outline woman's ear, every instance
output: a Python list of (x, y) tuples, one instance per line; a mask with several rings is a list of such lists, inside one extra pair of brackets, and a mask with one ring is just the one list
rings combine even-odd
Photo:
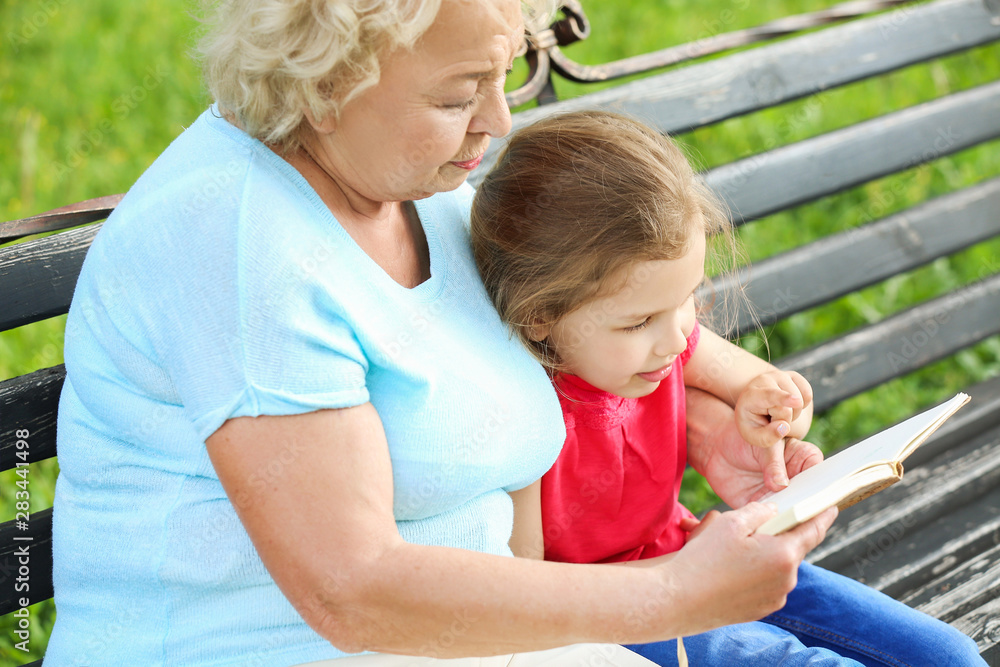
[(317, 120), (310, 109), (306, 108), (303, 113), (311, 128), (318, 134), (330, 134), (334, 132), (336, 128), (336, 121), (335, 114), (331, 113), (321, 119)]

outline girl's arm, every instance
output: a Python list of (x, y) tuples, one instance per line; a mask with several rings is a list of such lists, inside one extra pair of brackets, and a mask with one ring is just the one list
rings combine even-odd
[(510, 493), (513, 504), (514, 516), (513, 530), (509, 543), (511, 550), (516, 557), (544, 560), (544, 543), (540, 493), (541, 479), (522, 489)]
[[(442, 657), (494, 655), (585, 642), (642, 643), (695, 634), (723, 625), (757, 619), (780, 608), (795, 583), (798, 564), (823, 538), (836, 513), (829, 512), (780, 536), (755, 536), (755, 529), (775, 513), (771, 506), (754, 503), (720, 516), (670, 562), (647, 569), (565, 564), (489, 555), (460, 549), (407, 543), (400, 537), (394, 520), (392, 468), (382, 424), (373, 406), (368, 405), (289, 416), (229, 419), (206, 443), (214, 468), (265, 566), (286, 597), (316, 632), (347, 652), (373, 651)], [(457, 621), (463, 632), (453, 632)]]
[[(529, 486), (510, 493), (514, 507), (514, 524), (509, 546), (516, 557), (544, 560), (544, 537), (540, 493), (541, 479)], [(612, 564), (638, 567), (652, 567), (666, 562), (675, 557), (674, 552), (657, 557), (646, 559)], [(693, 520), (685, 530), (695, 530), (700, 522)]]
[[(813, 406), (811, 386), (799, 373), (782, 371), (702, 326), (698, 345), (685, 367), (685, 383), (713, 394), (733, 407), (737, 407), (737, 420), (754, 420), (755, 432), (747, 441), (756, 446), (773, 446), (785, 437), (804, 438), (811, 424)], [(745, 422), (741, 427), (742, 434), (750, 424)], [(787, 424), (787, 430), (779, 430), (783, 423)]]

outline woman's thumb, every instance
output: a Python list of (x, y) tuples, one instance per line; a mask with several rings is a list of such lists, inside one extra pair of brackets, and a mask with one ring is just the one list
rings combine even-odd
[(764, 477), (765, 485), (770, 491), (778, 491), (788, 486), (789, 482), (786, 468), (784, 452), (784, 439), (780, 439), (778, 443), (766, 449), (764, 453), (763, 466), (762, 472)]
[(749, 503), (743, 507), (734, 511), (740, 514), (740, 518), (746, 529), (748, 535), (752, 535), (762, 525), (777, 514), (777, 505), (764, 501), (757, 501)]

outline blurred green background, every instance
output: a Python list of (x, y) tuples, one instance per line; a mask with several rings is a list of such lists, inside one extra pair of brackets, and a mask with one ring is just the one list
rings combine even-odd
[[(192, 0), (159, 0), (143, 3), (0, 0), (0, 127), (5, 134), (0, 161), (0, 220), (16, 219), (88, 198), (126, 191), (148, 165), (209, 103), (191, 52), (197, 38), (199, 4)], [(697, 163), (705, 168), (1000, 78), (1000, 46), (994, 45), (850, 86), (744, 118), (730, 120), (680, 137)], [(754, 4), (741, 0), (582, 0), (593, 29), (589, 40), (566, 48), (566, 55), (582, 63), (599, 64), (833, 5), (819, 0), (788, 0)], [(881, 202), (887, 214), (932, 196), (1000, 174), (999, 144), (994, 142), (745, 226), (739, 235), (752, 261), (864, 222), (873, 202)], [(773, 359), (804, 348), (833, 334), (867, 324), (1000, 268), (1000, 242), (992, 241), (793, 318), (764, 332)], [(858, 439), (1000, 371), (1000, 339), (995, 338), (843, 404), (816, 419), (810, 438), (828, 450)], [(62, 362), (63, 317), (0, 334), (0, 380)], [(0, 621), (0, 660), (22, 662), (42, 656), (54, 612), (49, 601), (32, 608), (31, 654), (14, 650), (11, 624)], [(32, 510), (50, 507), (57, 463), (47, 462), (30, 467)], [(692, 473), (682, 498), (696, 512), (716, 502), (707, 487)], [(12, 517), (15, 476), (0, 475), (0, 504), (4, 517)], [(556, 88), (560, 97), (577, 96), (589, 89), (560, 80)], [(761, 334), (744, 339), (745, 346), (765, 355)], [(521, 83), (526, 69), (520, 64), (511, 76), (509, 88)], [(790, 114), (803, 122), (779, 123)]]

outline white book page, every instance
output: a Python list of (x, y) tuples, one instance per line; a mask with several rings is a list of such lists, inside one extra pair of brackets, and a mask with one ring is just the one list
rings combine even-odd
[(792, 478), (787, 488), (760, 499), (777, 504), (780, 514), (802, 501), (819, 493), (837, 481), (873, 463), (893, 461), (912, 441), (924, 438), (970, 399), (966, 394), (960, 393), (948, 401), (874, 435), (834, 455), (813, 467), (806, 470)]

